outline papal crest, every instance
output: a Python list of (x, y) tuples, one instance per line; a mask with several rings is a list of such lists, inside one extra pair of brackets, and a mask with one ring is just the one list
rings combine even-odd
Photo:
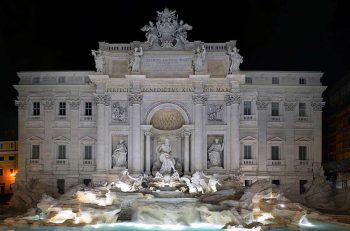
[(157, 17), (156, 27), (150, 20), (149, 25), (145, 25), (141, 30), (146, 32), (146, 36), (147, 40), (146, 42), (152, 47), (153, 45), (168, 48), (174, 47), (180, 44), (184, 44), (188, 42), (187, 39), (187, 31), (192, 29), (191, 25), (186, 24), (185, 25), (181, 19), (178, 23), (178, 18), (175, 14), (176, 11), (170, 11), (167, 7), (161, 12), (157, 12), (158, 16)]

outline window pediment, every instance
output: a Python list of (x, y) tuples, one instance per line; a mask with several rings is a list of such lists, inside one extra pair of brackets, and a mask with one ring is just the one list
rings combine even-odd
[(256, 138), (255, 138), (251, 136), (247, 136), (243, 138), (239, 141), (242, 143), (251, 142), (256, 142), (257, 141)]
[(84, 136), (86, 137), (82, 137), (80, 140), (80, 143), (85, 144), (94, 144), (96, 141), (97, 140), (89, 136)]
[(44, 140), (45, 142), (45, 140), (37, 136), (32, 136), (28, 138), (27, 137), (26, 142), (31, 143), (42, 143)]
[(53, 137), (53, 141), (57, 143), (68, 143), (71, 141), (69, 139), (63, 136), (58, 136), (54, 138)]
[(313, 141), (309, 138), (307, 137), (306, 137), (302, 137), (295, 140), (296, 143), (308, 143)]
[(267, 140), (268, 143), (280, 143), (285, 141), (281, 138), (279, 137), (278, 137), (274, 137)]

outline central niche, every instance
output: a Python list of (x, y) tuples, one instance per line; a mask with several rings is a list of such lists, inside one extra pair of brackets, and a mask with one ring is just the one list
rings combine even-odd
[(160, 110), (154, 114), (150, 122), (151, 126), (152, 124), (154, 128), (161, 130), (175, 130), (181, 128), (185, 123), (185, 121), (183, 117), (180, 112), (175, 109), (170, 108), (166, 108)]

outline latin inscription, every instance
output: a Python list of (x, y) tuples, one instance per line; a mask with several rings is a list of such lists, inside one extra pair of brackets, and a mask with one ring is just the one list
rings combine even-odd
[[(141, 92), (192, 92), (195, 90), (192, 88), (187, 88), (169, 87), (145, 87), (141, 89)], [(131, 92), (131, 88), (120, 88), (108, 87), (106, 91), (108, 93), (116, 93)], [(204, 88), (204, 92), (228, 92), (231, 90), (228, 88), (221, 87), (211, 88), (210, 87), (205, 89)]]

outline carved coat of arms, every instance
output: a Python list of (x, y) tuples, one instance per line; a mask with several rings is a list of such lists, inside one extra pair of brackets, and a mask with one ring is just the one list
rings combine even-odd
[(154, 26), (153, 22), (149, 21), (149, 25), (145, 25), (141, 30), (147, 33), (145, 35), (147, 39), (146, 43), (150, 46), (156, 45), (161, 47), (168, 48), (175, 47), (182, 43), (183, 44), (187, 43), (187, 31), (192, 29), (192, 26), (185, 24), (181, 19), (178, 23), (178, 18), (175, 14), (176, 11), (170, 11), (167, 7), (161, 12), (156, 11), (158, 15), (156, 25)]

